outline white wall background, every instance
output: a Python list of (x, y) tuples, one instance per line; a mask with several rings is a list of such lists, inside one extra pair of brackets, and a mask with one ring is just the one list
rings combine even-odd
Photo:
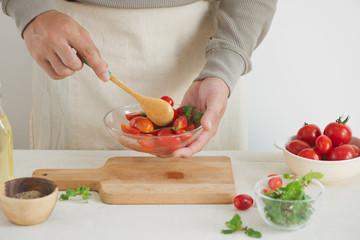
[[(248, 141), (249, 150), (260, 151), (277, 151), (273, 146), (274, 140), (295, 134), (304, 122), (315, 123), (322, 129), (331, 121), (335, 120), (340, 115), (351, 115), (349, 125), (353, 131), (353, 135), (360, 137), (360, 1), (356, 0), (308, 0), (304, 1), (284, 0), (279, 0), (278, 7), (271, 30), (265, 40), (252, 56), (253, 71), (243, 78), (245, 83), (248, 117)], [(13, 129), (14, 141), (14, 148), (29, 148), (29, 118), (31, 103), (31, 59), (19, 34), (12, 19), (0, 13), (0, 80), (2, 84), (3, 104)]]

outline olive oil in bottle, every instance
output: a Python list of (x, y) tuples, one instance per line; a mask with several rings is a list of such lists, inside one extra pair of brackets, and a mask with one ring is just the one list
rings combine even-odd
[(11, 128), (8, 120), (3, 110), (1, 100), (1, 93), (0, 96), (0, 185), (4, 182), (14, 178), (13, 163), (13, 145)]

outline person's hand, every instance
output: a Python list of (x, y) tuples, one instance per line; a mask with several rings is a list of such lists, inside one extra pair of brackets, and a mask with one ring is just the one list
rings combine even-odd
[(23, 35), (27, 48), (30, 54), (35, 60), (50, 77), (55, 80), (64, 78), (71, 75), (82, 68), (83, 63), (80, 57), (88, 63), (100, 79), (104, 81), (108, 81), (110, 76), (107, 70), (107, 64), (102, 58), (98, 50), (91, 39), (87, 31), (69, 16), (54, 10), (52, 10), (41, 14), (31, 21), (25, 29)]
[(186, 158), (191, 156), (200, 151), (216, 133), (222, 117), (225, 111), (229, 94), (229, 89), (225, 82), (218, 78), (208, 78), (201, 81), (195, 81), (189, 88), (185, 94), (183, 99), (181, 105), (195, 106), (204, 113), (201, 122), (203, 129), (202, 133), (196, 141), (184, 148), (178, 149), (171, 153), (158, 155), (160, 157), (181, 157)]

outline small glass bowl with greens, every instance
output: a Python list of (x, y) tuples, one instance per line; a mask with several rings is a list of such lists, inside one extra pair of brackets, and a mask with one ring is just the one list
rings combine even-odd
[[(322, 177), (322, 173), (311, 172), (302, 177), (295, 177), (288, 174), (272, 176), (262, 179), (256, 183), (255, 188), (256, 204), (262, 218), (267, 224), (275, 228), (283, 230), (296, 230), (307, 226), (312, 220), (319, 209), (324, 191), (324, 186), (317, 180)], [(280, 187), (274, 188), (269, 181), (274, 181), (276, 177), (282, 180), (276, 179), (278, 183), (282, 183)]]

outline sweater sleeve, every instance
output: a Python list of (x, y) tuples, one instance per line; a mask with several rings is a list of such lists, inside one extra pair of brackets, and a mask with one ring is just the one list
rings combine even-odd
[(5, 14), (15, 19), (16, 24), (22, 35), (26, 27), (34, 18), (40, 14), (50, 10), (55, 10), (56, 8), (51, 0), (0, 0), (2, 4), (2, 9)]
[(269, 29), (276, 9), (277, 0), (221, 0), (217, 13), (217, 26), (214, 34), (210, 39), (206, 51), (207, 62), (196, 80), (202, 80), (208, 77), (218, 77), (225, 81), (231, 91), (235, 86), (240, 76), (248, 73), (251, 69), (251, 62), (250, 60), (252, 53), (263, 40)]

